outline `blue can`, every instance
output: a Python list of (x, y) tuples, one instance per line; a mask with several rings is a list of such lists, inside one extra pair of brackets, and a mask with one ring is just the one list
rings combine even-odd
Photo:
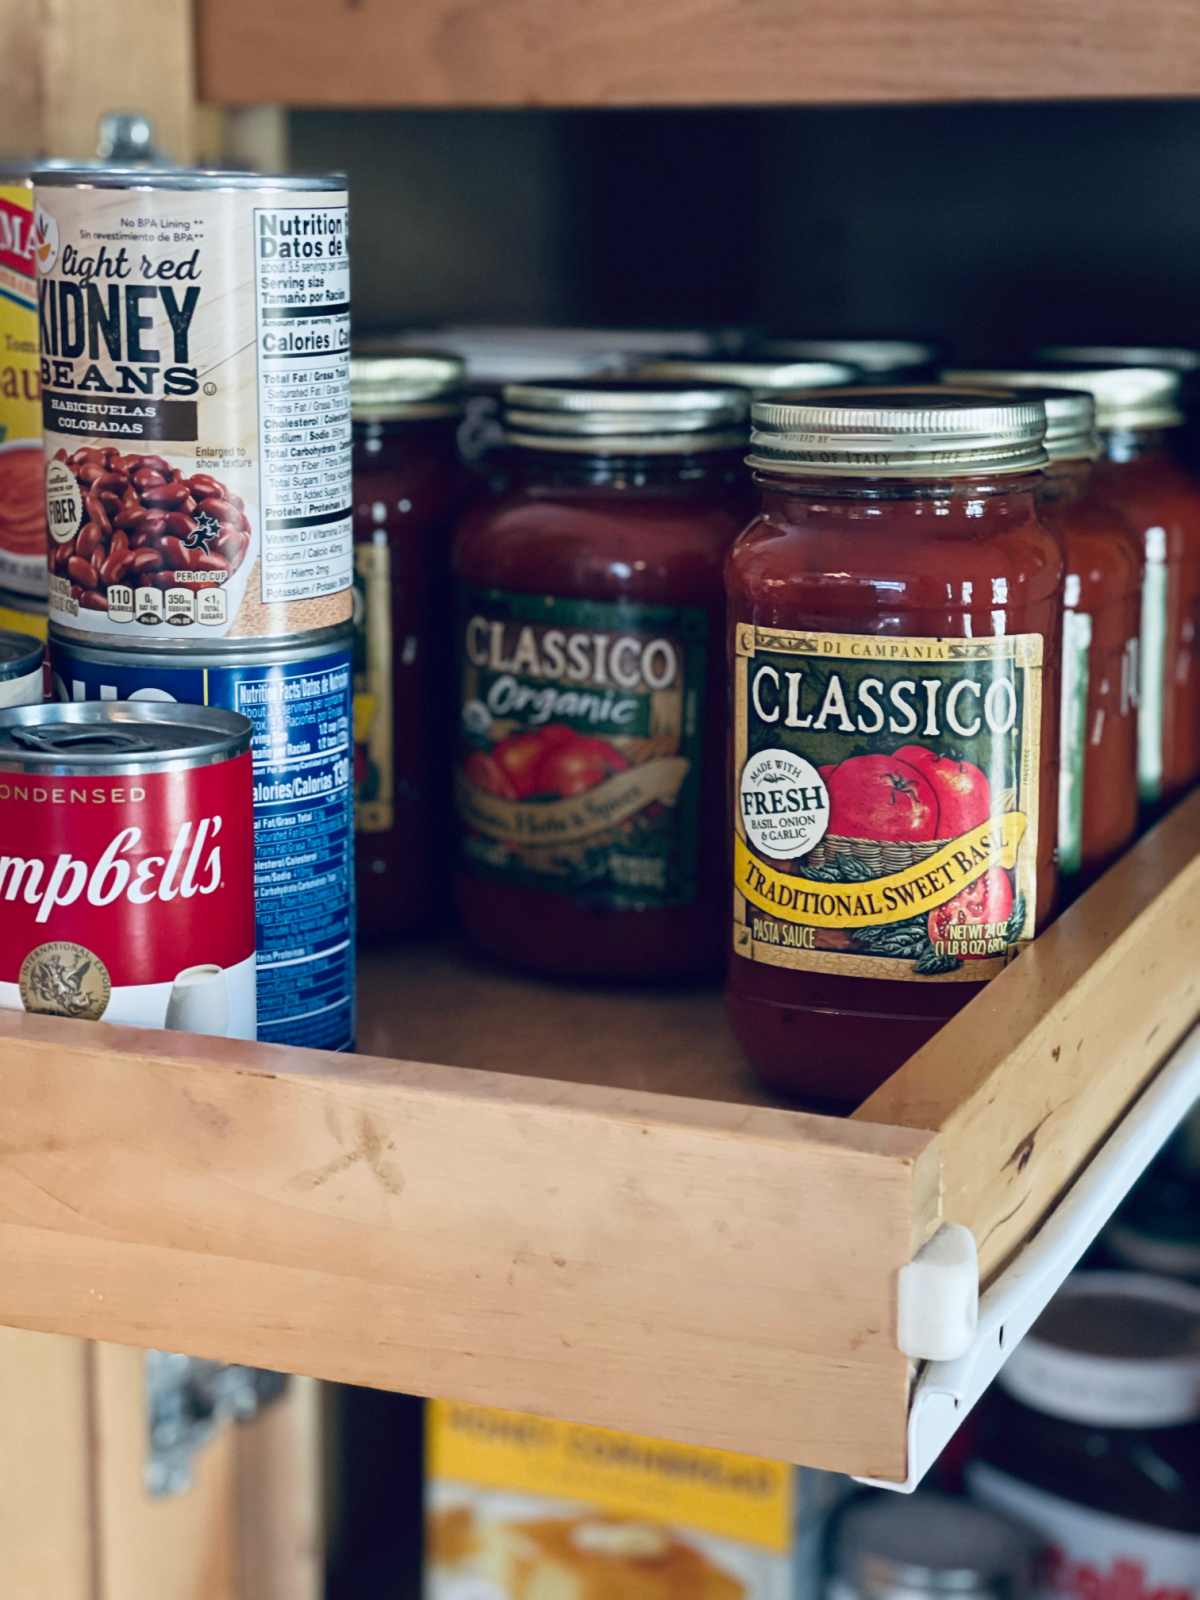
[(354, 843), (352, 716), (352, 635), (338, 628), (283, 647), (234, 650), (203, 657), (148, 650), (133, 653), (86, 646), (50, 636), (49, 653), (54, 692), (60, 700), (152, 700), (211, 705), (241, 712), (255, 724), (253, 742), (258, 1013), (258, 1040), (337, 1050), (354, 1048)]

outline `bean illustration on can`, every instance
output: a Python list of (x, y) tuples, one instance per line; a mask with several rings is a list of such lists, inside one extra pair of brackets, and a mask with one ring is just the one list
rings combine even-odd
[(29, 705), (0, 712), (0, 1006), (82, 1020), (98, 1020), (250, 1039), (256, 1037), (251, 742), (250, 720), (216, 707), (111, 703), (80, 705)]
[(171, 644), (209, 649), (215, 639), (275, 640), (346, 622), (352, 609), (349, 371), (349, 259), (345, 180), (168, 170), (67, 170), (38, 175), (34, 220), (51, 623), (68, 636), (130, 650)]

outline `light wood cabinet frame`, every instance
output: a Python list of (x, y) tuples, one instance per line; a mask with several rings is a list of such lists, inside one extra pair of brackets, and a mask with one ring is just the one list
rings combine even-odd
[(201, 97), (228, 106), (271, 101), (309, 107), (749, 105), (1187, 96), (1200, 94), (1200, 10), (1183, 0), (914, 0), (528, 0), (258, 0), (196, 0)]

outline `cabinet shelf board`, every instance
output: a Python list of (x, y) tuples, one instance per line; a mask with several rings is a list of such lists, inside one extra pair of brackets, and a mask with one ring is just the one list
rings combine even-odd
[(754, 1085), (727, 1030), (718, 988), (602, 989), (504, 975), (444, 945), (365, 954), (360, 1055), (351, 1056), (0, 1011), (0, 1324), (243, 1361), (317, 1377), (502, 1406), (896, 1481), (905, 1479), (912, 1364), (897, 1348), (897, 1275), (945, 1219), (971, 1226), (989, 1279), (1031, 1239), (1200, 1014), (1200, 793), (1178, 808), (849, 1120), (772, 1105)]
[(197, 41), (202, 99), (231, 106), (275, 102), (301, 107), (607, 106), (866, 103), (1188, 96), (1200, 93), (1200, 13), (1185, 0), (1029, 0), (838, 0), (660, 0), (649, 6), (630, 0), (318, 0), (280, 0), (258, 7), (235, 0), (199, 0)]

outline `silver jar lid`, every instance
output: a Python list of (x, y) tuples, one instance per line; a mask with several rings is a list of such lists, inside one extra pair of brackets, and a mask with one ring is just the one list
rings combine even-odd
[(990, 1511), (961, 1500), (923, 1492), (907, 1497), (886, 1493), (853, 1503), (842, 1516), (837, 1528), (833, 1579), (829, 1589), (830, 1600), (920, 1600), (920, 1596), (992, 1597), (996, 1600), (1017, 1600), (1029, 1590), (1036, 1547), (1032, 1535)]
[(399, 350), (388, 341), (355, 341), (350, 360), (351, 411), (355, 421), (378, 421), (427, 418), (457, 414), (462, 408), (459, 394), (465, 382), (465, 363), (457, 356), (433, 351)]
[(638, 368), (637, 377), (646, 379), (736, 385), (760, 394), (798, 389), (811, 389), (842, 386), (855, 382), (859, 371), (849, 364), (832, 361), (709, 360), (658, 359)]
[(673, 383), (635, 379), (586, 380), (505, 385), (504, 392), (504, 426), (506, 442), (515, 447), (559, 452), (619, 455), (686, 454), (744, 448), (749, 398), (744, 389), (708, 383)]
[(1090, 393), (1080, 389), (1051, 387), (1055, 382), (1055, 375), (1037, 371), (948, 369), (941, 373), (942, 383), (957, 388), (993, 388), (1005, 390), (1018, 390), (1032, 398), (1041, 399), (1046, 411), (1045, 448), (1050, 461), (1093, 459), (1100, 453), (1095, 421), (1095, 402)]
[(1108, 367), (1046, 369), (1040, 374), (1042, 382), (1063, 388), (1086, 390), (1093, 396), (1096, 406), (1096, 428), (1103, 433), (1117, 431), (1147, 431), (1178, 426), (1185, 420), (1179, 405), (1181, 372), (1165, 367), (1113, 365)]
[(757, 347), (763, 355), (780, 360), (825, 360), (849, 364), (875, 380), (881, 380), (893, 374), (931, 366), (939, 357), (935, 346), (922, 342), (902, 340), (843, 339), (821, 340), (771, 339)]
[(754, 402), (749, 465), (758, 470), (784, 475), (868, 478), (940, 478), (1037, 470), (1048, 460), (1043, 444), (1047, 418), (1042, 401), (1012, 393), (959, 390), (933, 384), (900, 388), (865, 388), (827, 391)]
[(1085, 367), (1134, 366), (1139, 367), (1159, 367), (1188, 373), (1200, 371), (1200, 352), (1184, 348), (1172, 347), (1110, 346), (1098, 345), (1062, 345), (1042, 348), (1038, 352), (1039, 360)]

